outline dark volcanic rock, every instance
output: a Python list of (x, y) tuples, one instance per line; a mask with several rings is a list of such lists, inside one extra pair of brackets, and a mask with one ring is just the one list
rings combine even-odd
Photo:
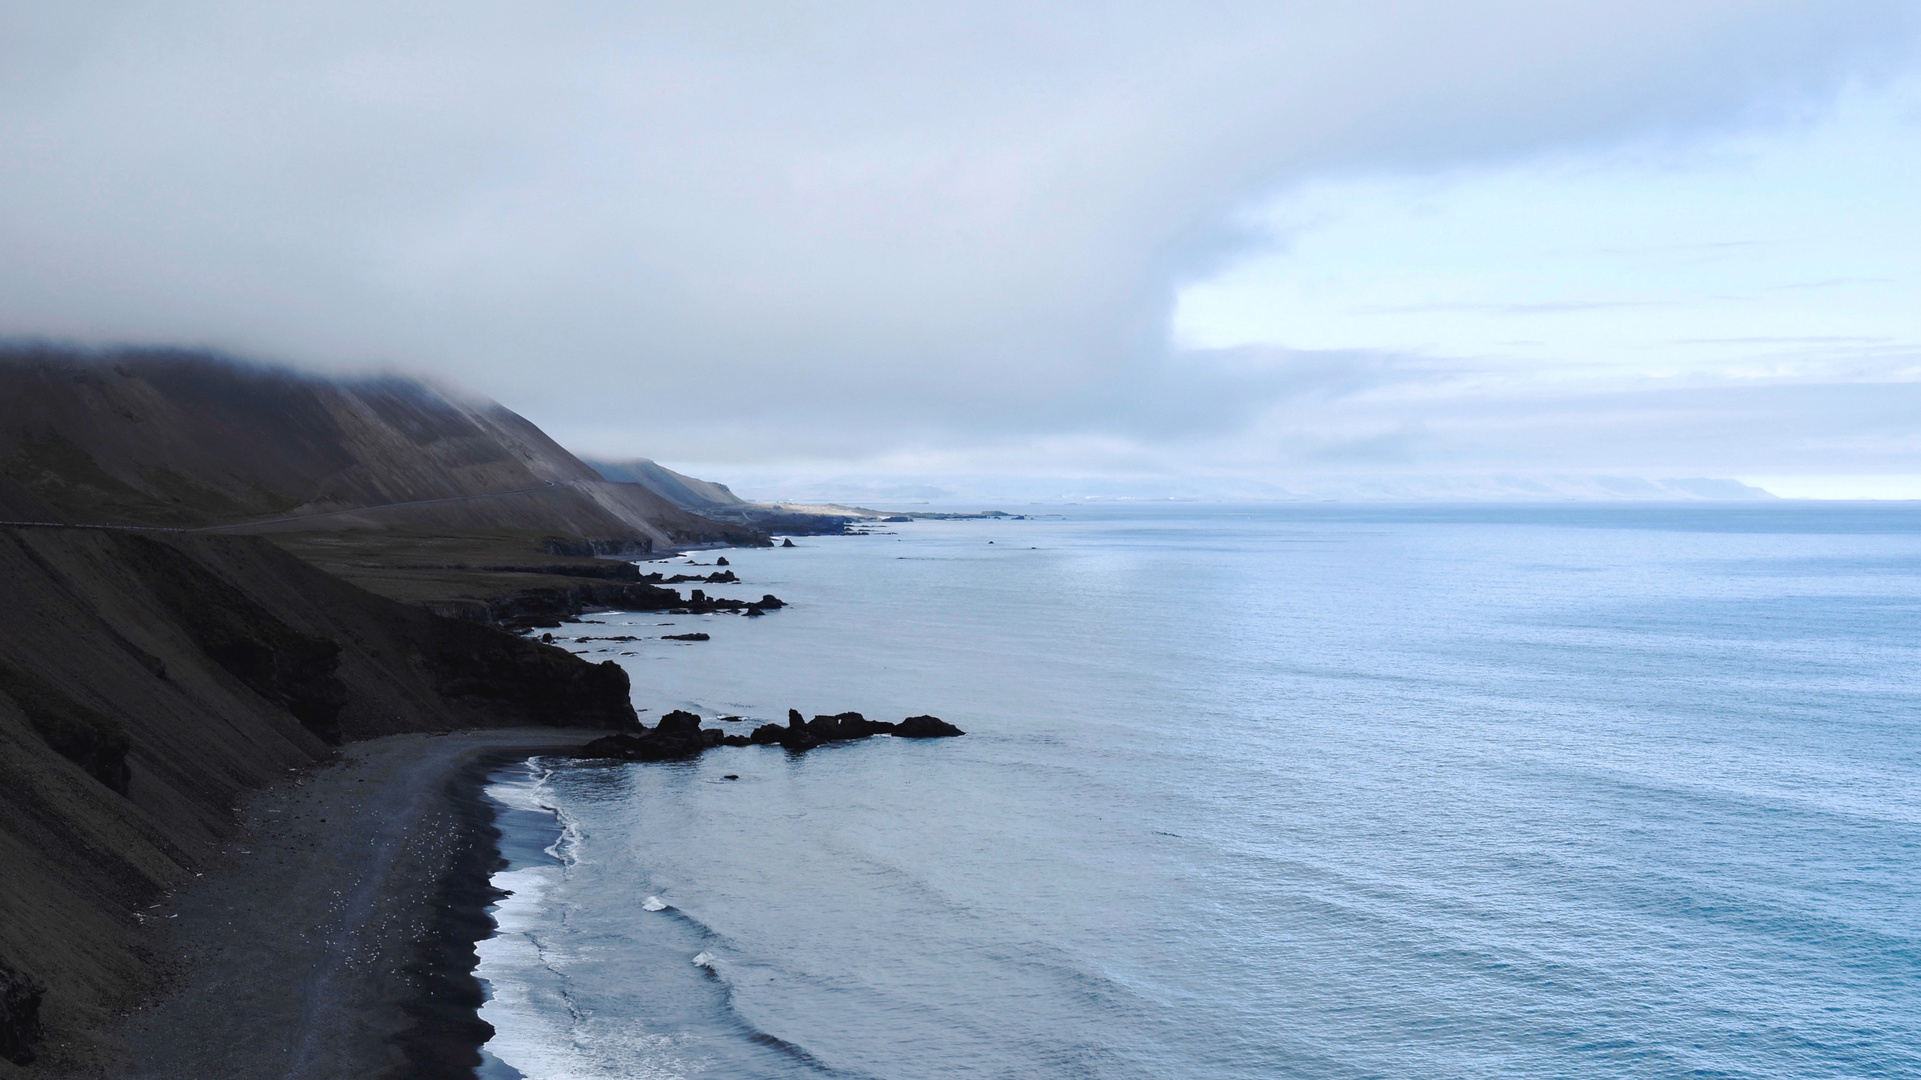
[(26, 715), (35, 732), (53, 749), (110, 789), (123, 796), (127, 794), (132, 775), (126, 760), (132, 741), (126, 727), (117, 720), (78, 701), (58, 687), (23, 668), (0, 662), (0, 692), (11, 698)]
[(281, 620), (251, 596), (182, 551), (153, 539), (135, 537), (125, 546), (123, 558), (153, 588), (156, 598), (185, 626), (208, 656), (250, 689), (287, 709), (311, 732), (332, 744), (343, 741), (339, 718), (348, 701), (348, 689), (338, 673), (342, 648), (337, 641), (301, 631)]
[(721, 745), (732, 746), (745, 746), (752, 745), (752, 741), (750, 737), (745, 735), (730, 735), (723, 735), (720, 741)]
[(653, 730), (660, 735), (684, 736), (698, 734), (701, 717), (686, 710), (673, 710), (664, 715)]
[(663, 635), (663, 640), (686, 641), (705, 641), (710, 640), (710, 635), (700, 632), (679, 634)]
[(628, 730), (639, 723), (630, 703), (630, 684), (626, 672), (612, 660), (590, 665), (559, 647), (529, 641), (482, 626), (442, 619), (433, 622), (423, 658), (440, 695), (452, 700), (473, 699), (512, 709), (541, 722)]
[(20, 1066), (31, 1064), (37, 1058), (33, 1047), (42, 1037), (42, 1029), (38, 1015), (45, 988), (7, 966), (0, 964), (0, 1057)]
[(893, 734), (897, 737), (918, 738), (941, 737), (953, 737), (963, 735), (964, 731), (931, 715), (923, 715), (908, 718), (893, 727)]
[(762, 598), (752, 606), (765, 609), (778, 609), (785, 606), (784, 602), (772, 594), (764, 594)]
[(866, 720), (860, 713), (851, 711), (830, 716), (824, 715), (814, 717), (806, 726), (809, 734), (822, 741), (835, 741), (857, 739), (895, 731), (895, 724)]
[(820, 745), (820, 740), (808, 731), (806, 721), (798, 710), (790, 709), (788, 713), (788, 726), (781, 730), (778, 741), (783, 746), (791, 750), (805, 750)]
[(822, 743), (804, 729), (787, 729), (780, 741), (780, 745), (791, 751), (804, 751), (818, 746)]
[(784, 538), (780, 546), (784, 548), (792, 548), (796, 546), (792, 543), (791, 538)]
[(723, 556), (716, 559), (715, 565), (724, 567), (730, 565), (728, 560)]
[(710, 741), (709, 735), (718, 738), (719, 732), (702, 732), (698, 715), (676, 709), (662, 717), (658, 725), (635, 734), (618, 734), (595, 740), (577, 751), (577, 756), (595, 758), (613, 758), (632, 761), (665, 761), (694, 756), (718, 742)]
[(764, 724), (756, 727), (749, 738), (749, 743), (757, 745), (771, 745), (780, 743), (790, 729), (777, 724)]

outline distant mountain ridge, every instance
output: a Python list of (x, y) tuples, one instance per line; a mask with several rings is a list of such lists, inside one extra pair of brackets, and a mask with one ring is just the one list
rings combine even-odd
[(735, 510), (752, 505), (736, 495), (724, 484), (697, 479), (664, 467), (650, 459), (641, 458), (620, 462), (611, 462), (584, 458), (585, 463), (605, 480), (638, 484), (669, 500), (680, 508), (698, 513), (708, 510)]
[(402, 376), (336, 379), (178, 350), (125, 350), (95, 355), (59, 348), (0, 348), (0, 519), (271, 531), (422, 526), (560, 530), (592, 541), (656, 543), (757, 540), (739, 525), (710, 521), (639, 484), (610, 481), (553, 441), (535, 425), (495, 402), (460, 398)]

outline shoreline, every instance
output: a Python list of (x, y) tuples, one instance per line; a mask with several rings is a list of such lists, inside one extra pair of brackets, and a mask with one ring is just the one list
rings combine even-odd
[(493, 810), (482, 792), (488, 775), (522, 756), (576, 746), (602, 732), (585, 729), (521, 728), (389, 737), (345, 746), (337, 757), (258, 792), (242, 807), (244, 825), (213, 870), (142, 914), (147, 947), (164, 959), (168, 973), (161, 989), (102, 1032), (118, 1060), (90, 1074), (159, 1080), (220, 1075), (307, 1077), (472, 1077), (491, 1030), (477, 1015), (484, 998), (474, 945), (494, 928), (486, 909), (500, 897), (490, 879), (501, 858)]
[(495, 1030), (478, 1016), (487, 995), (478, 974), (478, 943), (492, 934), (496, 925), (487, 910), (505, 895), (490, 883), (503, 860), (496, 812), (484, 792), (489, 778), (534, 748), (510, 747), (481, 752), (447, 781), (443, 793), (458, 831), (432, 901), (436, 913), (426, 935), (414, 942), (416, 998), (400, 1007), (413, 1023), (392, 1038), (406, 1061), (406, 1076), (423, 1080), (470, 1080), (483, 1063), (482, 1047), (492, 1038)]

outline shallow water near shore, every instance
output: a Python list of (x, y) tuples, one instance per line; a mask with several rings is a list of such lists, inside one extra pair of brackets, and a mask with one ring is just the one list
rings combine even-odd
[[(760, 721), (854, 709), (883, 720), (931, 711), (969, 732), (953, 740), (870, 739), (792, 755), (780, 748), (720, 748), (691, 763), (629, 764), (536, 759), (494, 777), (505, 854), (498, 936), (481, 944), (492, 1075), (537, 1077), (942, 1077), (1863, 1076), (1921, 1075), (1921, 508), (1786, 505), (1726, 507), (1236, 507), (1036, 508), (1032, 520), (912, 522), (878, 536), (802, 538), (797, 549), (725, 551), (742, 582), (721, 595), (779, 594), (793, 606), (764, 618), (607, 614), (559, 636), (632, 634), (648, 640), (572, 646), (628, 667), (644, 718), (677, 708)], [(657, 635), (698, 629), (712, 641), (678, 644)]]

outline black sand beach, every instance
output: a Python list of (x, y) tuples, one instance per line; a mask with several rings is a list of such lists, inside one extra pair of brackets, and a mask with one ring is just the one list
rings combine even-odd
[(596, 732), (555, 729), (510, 729), (383, 738), (344, 747), (336, 761), (290, 777), (256, 796), (245, 809), (245, 829), (223, 854), (223, 864), (144, 914), (149, 940), (167, 972), (165, 989), (109, 1032), (125, 1061), (101, 1074), (145, 1078), (467, 1076), (488, 1033), (475, 1016), (480, 986), (472, 979), (473, 940), (486, 934), (494, 835), (478, 791), (487, 771), (522, 754), (578, 745)]

